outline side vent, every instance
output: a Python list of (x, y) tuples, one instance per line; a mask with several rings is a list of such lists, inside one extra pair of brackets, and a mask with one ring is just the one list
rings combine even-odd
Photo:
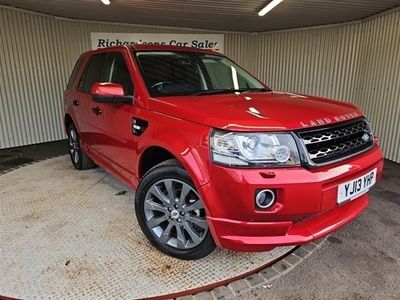
[(145, 131), (148, 126), (148, 122), (144, 120), (133, 118), (132, 121), (132, 133), (137, 136), (138, 136), (142, 135), (144, 131)]

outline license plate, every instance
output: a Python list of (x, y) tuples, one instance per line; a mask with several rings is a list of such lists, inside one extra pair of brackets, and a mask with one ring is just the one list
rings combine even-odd
[(362, 176), (355, 179), (339, 185), (338, 188), (338, 192), (337, 203), (340, 204), (349, 200), (352, 200), (356, 198), (369, 191), (369, 188), (373, 186), (376, 182), (377, 169), (375, 169)]

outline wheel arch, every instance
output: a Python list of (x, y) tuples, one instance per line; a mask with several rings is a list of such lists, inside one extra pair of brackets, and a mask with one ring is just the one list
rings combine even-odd
[(177, 145), (166, 146), (168, 145), (153, 145), (146, 148), (142, 153), (139, 158), (138, 168), (137, 172), (139, 181), (141, 180), (147, 171), (148, 171), (153, 167), (169, 159), (176, 159), (183, 167), (186, 170), (196, 186), (200, 186), (206, 184), (209, 180), (209, 173), (198, 152), (195, 148), (187, 147), (184, 150), (180, 147), (174, 147)]
[(64, 117), (64, 128), (66, 133), (67, 133), (69, 125), (72, 124), (74, 124), (76, 126), (74, 121), (72, 117), (69, 113), (66, 113)]
[(162, 147), (158, 146), (150, 146), (144, 150), (139, 160), (138, 171), (138, 176), (140, 180), (150, 169), (159, 164), (170, 159), (176, 159), (176, 157), (170, 152)]

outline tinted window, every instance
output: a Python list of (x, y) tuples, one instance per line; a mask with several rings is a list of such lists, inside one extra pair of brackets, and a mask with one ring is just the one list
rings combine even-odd
[(102, 74), (103, 67), (107, 56), (107, 54), (103, 53), (102, 54), (98, 54), (91, 56), (83, 74), (82, 74), (78, 89), (86, 93), (91, 93), (91, 88), (93, 84), (97, 82), (101, 82)]
[(192, 57), (188, 55), (171, 53), (150, 53), (137, 53), (137, 57), (140, 65), (145, 82), (151, 96), (189, 94), (195, 91), (206, 89), (207, 85), (199, 63), (197, 57)]
[(77, 61), (72, 72), (68, 82), (67, 87), (68, 90), (71, 89), (75, 81), (80, 69), (82, 64), (84, 60), (84, 58), (82, 55)]
[(143, 78), (151, 96), (155, 97), (160, 96), (199, 95), (212, 92), (229, 92), (255, 90), (269, 90), (264, 85), (226, 57), (216, 55), (193, 52), (180, 52), (159, 51), (155, 52), (137, 52), (136, 56), (140, 66)]
[(106, 61), (101, 80), (103, 82), (108, 82), (117, 83), (122, 85), (124, 89), (125, 95), (133, 95), (133, 87), (131, 78), (126, 64), (123, 55), (120, 53), (109, 53)]

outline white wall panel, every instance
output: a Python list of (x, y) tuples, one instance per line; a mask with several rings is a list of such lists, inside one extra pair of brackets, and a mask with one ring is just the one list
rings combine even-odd
[(372, 123), (376, 134), (381, 137), (381, 143), (387, 158), (395, 161), (400, 162), (400, 27), (400, 11), (397, 9), (385, 14), (370, 18), (363, 21), (339, 25), (263, 33), (259, 35), (257, 50), (258, 63), (255, 67), (255, 74), (274, 89), (289, 91), (332, 98), (347, 101), (355, 104), (363, 110)]
[(359, 77), (357, 85), (360, 87), (356, 96), (358, 103), (362, 107), (374, 126), (376, 131), (381, 138), (381, 143), (387, 157), (392, 160), (400, 162), (400, 23), (400, 12), (398, 11), (379, 18), (376, 18), (362, 24), (362, 30), (365, 36), (360, 47), (360, 68)]
[[(76, 60), (83, 51), (90, 50), (90, 32), (144, 32), (167, 33), (216, 33), (209, 31), (201, 31), (142, 26), (113, 24), (68, 20), (0, 6), (0, 119), (0, 148), (4, 148), (56, 140), (65, 138), (62, 125), (63, 113), (62, 94), (72, 68)], [(225, 53), (234, 59), (242, 62), (245, 67), (251, 68), (255, 57), (247, 55), (251, 45), (252, 36), (247, 34), (228, 33), (225, 37)]]
[[(255, 34), (225, 33), (225, 53), (244, 67), (275, 89), (284, 90), (328, 97), (352, 102), (362, 108), (372, 122), (377, 134), (382, 137), (382, 144), (387, 158), (400, 162), (400, 71), (400, 10), (393, 10), (392, 12), (359, 22), (333, 26), (328, 26)], [(72, 68), (78, 56), (84, 51), (90, 49), (90, 32), (148, 32), (171, 33), (217, 33), (219, 32), (188, 30), (158, 27), (113, 24), (68, 20), (0, 6), (0, 148), (4, 148), (56, 140), (64, 138), (62, 123), (63, 116), (62, 94)]]

